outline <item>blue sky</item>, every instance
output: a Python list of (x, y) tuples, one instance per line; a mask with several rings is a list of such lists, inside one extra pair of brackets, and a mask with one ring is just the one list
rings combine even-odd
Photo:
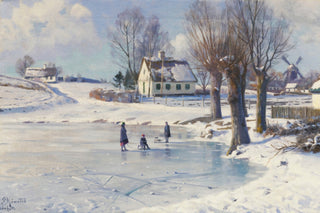
[[(184, 57), (186, 45), (183, 26), (184, 14), (193, 0), (69, 0), (1, 0), (0, 5), (0, 74), (15, 76), (14, 66), (17, 60), (27, 54), (33, 57), (36, 62), (35, 66), (41, 66), (47, 62), (52, 62), (63, 68), (65, 75), (78, 75), (100, 79), (101, 78), (109, 80), (119, 71), (110, 53), (110, 49), (107, 38), (107, 29), (114, 24), (117, 14), (128, 8), (135, 6), (141, 7), (143, 13), (147, 18), (156, 14), (160, 19), (162, 30), (168, 31), (172, 45), (177, 49), (173, 56)], [(294, 62), (300, 55), (304, 58), (300, 65), (300, 69), (304, 74), (311, 69), (320, 71), (320, 61), (318, 56), (320, 51), (320, 0), (267, 0), (268, 4), (275, 9), (276, 15), (284, 15), (291, 22), (292, 32), (292, 40), (297, 47), (288, 53), (288, 60)], [(284, 71), (287, 65), (281, 60), (275, 68), (279, 71)]]

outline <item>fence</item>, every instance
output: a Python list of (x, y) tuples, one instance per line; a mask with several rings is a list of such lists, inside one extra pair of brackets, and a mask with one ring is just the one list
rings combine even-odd
[(274, 118), (278, 118), (297, 119), (312, 119), (319, 118), (320, 116), (320, 111), (319, 109), (315, 109), (311, 107), (297, 107), (279, 106), (272, 106), (271, 113), (271, 117)]

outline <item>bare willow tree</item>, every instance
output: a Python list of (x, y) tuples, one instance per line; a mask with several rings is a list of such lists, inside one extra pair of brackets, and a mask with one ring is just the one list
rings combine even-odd
[(200, 66), (204, 67), (206, 71), (210, 73), (210, 81), (211, 87), (210, 91), (211, 109), (211, 115), (213, 120), (222, 118), (221, 108), (220, 93), (221, 86), (222, 82), (222, 74), (219, 70), (218, 62), (220, 57), (218, 57), (221, 53), (217, 44), (216, 34), (216, 30), (217, 26), (221, 25), (221, 18), (215, 7), (211, 4), (206, 1), (197, 0), (191, 4), (189, 10), (185, 16), (186, 22), (185, 26), (187, 39), (189, 45), (190, 53), (193, 58)]
[(158, 52), (158, 51), (163, 50), (167, 53), (170, 54), (172, 53), (173, 47), (170, 43), (168, 32), (162, 31), (161, 28), (160, 22), (158, 17), (154, 15), (153, 15), (148, 19), (148, 23), (144, 29), (141, 40), (139, 42), (139, 54), (141, 59), (145, 56), (149, 57), (156, 56)]
[(113, 54), (118, 60), (118, 65), (124, 69), (129, 71), (136, 84), (138, 76), (138, 71), (140, 63), (138, 57), (139, 57), (137, 53), (138, 49), (138, 41), (141, 32), (145, 23), (145, 19), (142, 13), (140, 8), (134, 8), (130, 9), (127, 9), (119, 14), (118, 13), (117, 19), (115, 25), (115, 29), (110, 30), (109, 35), (113, 49)]
[(25, 55), (22, 59), (18, 59), (16, 63), (16, 71), (20, 76), (24, 77), (25, 75), (26, 69), (34, 64), (35, 62), (31, 56), (27, 55)]
[(224, 55), (219, 61), (220, 71), (225, 74), (228, 84), (228, 102), (230, 106), (231, 110), (232, 134), (231, 143), (227, 155), (231, 154), (236, 149), (238, 145), (250, 143), (250, 139), (247, 126), (245, 117), (246, 117), (244, 108), (243, 89), (244, 83), (242, 82), (246, 73), (246, 64), (242, 64), (248, 60), (246, 60), (247, 54), (247, 49), (245, 44), (240, 40), (237, 32), (233, 30), (233, 20), (228, 17), (227, 16), (225, 25), (222, 23), (219, 29), (218, 43), (220, 44), (220, 50), (223, 50)]
[(286, 52), (292, 48), (292, 47), (289, 43), (290, 34), (288, 28), (288, 22), (282, 17), (274, 17), (273, 11), (266, 4), (264, 0), (234, 0), (228, 1), (229, 7), (233, 8), (232, 11), (233, 18), (237, 23), (237, 31), (242, 42), (244, 42), (249, 50), (250, 60), (251, 63), (256, 76), (257, 94), (256, 117), (256, 130), (260, 133), (267, 129), (266, 120), (267, 87), (267, 85), (274, 76), (271, 76), (269, 70), (278, 60)]
[(135, 7), (131, 9), (127, 9), (119, 14), (115, 23), (115, 28), (109, 30), (109, 37), (111, 41), (112, 53), (115, 57), (119, 66), (124, 70), (128, 70), (128, 80), (130, 83), (133, 79), (135, 85), (137, 85), (139, 70), (142, 58), (146, 56), (149, 57), (156, 55), (157, 51), (163, 50), (170, 54), (174, 48), (170, 43), (168, 33), (161, 30), (160, 22), (158, 17), (153, 15), (147, 21), (142, 13), (140, 8)]
[[(240, 75), (241, 81), (241, 94), (243, 106), (244, 113), (247, 118), (249, 116), (246, 105), (245, 93), (247, 86), (247, 75), (250, 64), (250, 56), (248, 48), (246, 48), (244, 47), (243, 53), (241, 61), (241, 65), (243, 70)], [(231, 23), (231, 28), (233, 28), (233, 23)], [(240, 42), (241, 42), (240, 38), (239, 41)]]
[(208, 72), (202, 68), (201, 67), (197, 67), (199, 68), (196, 68), (197, 72), (197, 74), (196, 74), (199, 81), (198, 83), (201, 88), (202, 92), (205, 96), (206, 92), (206, 90), (210, 82), (210, 76), (209, 72)]

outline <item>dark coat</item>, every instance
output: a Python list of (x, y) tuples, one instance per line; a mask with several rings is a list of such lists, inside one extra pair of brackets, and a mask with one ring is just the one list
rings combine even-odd
[(145, 137), (141, 137), (140, 142), (141, 147), (142, 146), (147, 144), (147, 141)]
[(167, 137), (171, 137), (170, 128), (170, 126), (169, 125), (165, 125), (164, 130), (164, 136)]
[(120, 142), (127, 142), (128, 140), (127, 133), (126, 135), (126, 130), (124, 125), (121, 126), (120, 137)]

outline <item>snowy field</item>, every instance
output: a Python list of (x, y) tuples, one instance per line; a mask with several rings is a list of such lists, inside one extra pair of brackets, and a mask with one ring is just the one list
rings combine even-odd
[[(319, 212), (320, 165), (319, 154), (305, 153), (293, 151), (277, 155), (273, 147), (295, 140), (295, 137), (264, 137), (254, 132), (255, 120), (255, 93), (248, 93), (247, 98), (250, 103), (248, 122), (252, 144), (238, 148), (243, 154), (226, 157), (225, 151), (230, 141), (231, 133), (229, 128), (230, 114), (225, 93), (222, 100), (223, 112), (223, 126), (198, 122), (193, 124), (179, 125), (179, 123), (209, 114), (208, 100), (203, 105), (201, 97), (177, 97), (149, 99), (145, 98), (141, 104), (106, 103), (89, 98), (89, 92), (95, 88), (111, 88), (104, 84), (74, 83), (63, 83), (46, 85), (0, 76), (0, 165), (0, 212), (120, 212), (124, 211), (141, 212)], [(311, 96), (275, 96), (269, 95), (267, 112), (268, 122), (285, 126), (287, 120), (270, 118), (270, 105), (311, 105)], [(119, 133), (118, 122), (126, 121), (129, 138), (129, 152), (121, 153), (118, 141)], [(153, 138), (160, 135), (165, 121), (169, 122), (174, 133), (170, 144), (154, 143)], [(145, 133), (152, 151), (138, 151), (136, 147), (141, 133)], [(200, 138), (201, 132), (214, 129), (214, 137), (210, 139)]]

